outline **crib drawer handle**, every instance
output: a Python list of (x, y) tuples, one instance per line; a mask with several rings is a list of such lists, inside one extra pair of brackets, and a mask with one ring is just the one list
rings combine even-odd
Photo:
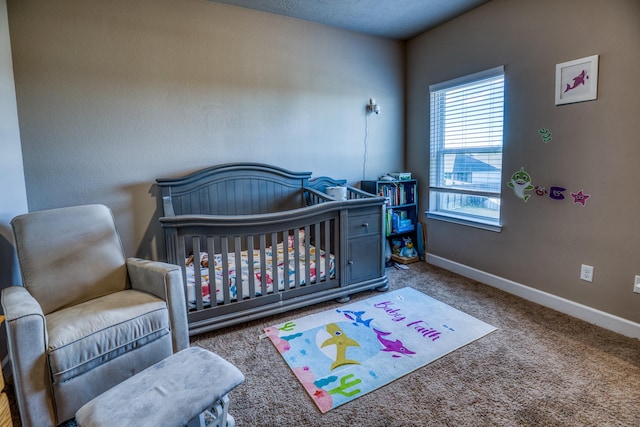
[(348, 227), (348, 236), (350, 237), (359, 236), (371, 233), (381, 227), (380, 215), (357, 215), (349, 218)]

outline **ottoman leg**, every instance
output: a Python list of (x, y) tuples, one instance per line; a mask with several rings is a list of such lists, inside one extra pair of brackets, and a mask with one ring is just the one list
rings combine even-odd
[(210, 409), (202, 413), (197, 417), (192, 419), (186, 427), (235, 427), (235, 419), (228, 413), (229, 401), (228, 395), (224, 395), (221, 399), (216, 402)]

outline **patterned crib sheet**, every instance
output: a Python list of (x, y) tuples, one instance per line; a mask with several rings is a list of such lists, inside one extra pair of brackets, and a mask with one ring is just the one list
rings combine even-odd
[[(200, 252), (201, 264), (200, 270), (202, 289), (203, 304), (209, 307), (211, 301), (210, 286), (212, 274), (215, 281), (215, 290), (216, 300), (219, 304), (224, 301), (223, 280), (223, 262), (221, 254), (215, 254), (213, 261), (213, 270), (211, 260), (206, 252)], [(277, 282), (278, 290), (283, 290), (286, 276), (290, 287), (295, 287), (295, 251), (291, 244), (288, 245), (288, 269), (285, 265), (283, 245), (279, 243), (276, 250)], [(324, 251), (316, 251), (314, 245), (309, 246), (310, 283), (316, 282), (319, 270), (320, 281), (326, 279), (326, 255)], [(187, 294), (189, 308), (196, 308), (195, 275), (193, 257), (186, 258)], [(238, 273), (236, 269), (235, 253), (228, 253), (228, 284), (231, 300), (237, 300)], [(259, 249), (254, 249), (252, 258), (255, 292), (257, 296), (261, 295), (262, 277), (261, 255)], [(274, 255), (273, 248), (269, 247), (265, 251), (265, 268), (267, 287), (267, 293), (272, 293), (274, 289), (274, 276), (272, 259)], [(250, 291), (249, 286), (249, 251), (241, 251), (241, 270), (239, 275), (242, 279), (243, 295), (248, 296)], [(305, 265), (307, 256), (305, 245), (301, 243), (298, 249), (299, 263), (298, 269), (300, 285), (305, 285)], [(335, 278), (335, 260), (333, 254), (329, 254), (329, 278)]]

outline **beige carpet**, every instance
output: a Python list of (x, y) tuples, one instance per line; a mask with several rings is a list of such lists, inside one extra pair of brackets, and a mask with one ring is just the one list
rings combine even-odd
[[(192, 344), (212, 350), (238, 366), (246, 377), (245, 383), (231, 393), (231, 411), (238, 427), (251, 426), (514, 426), (640, 426), (640, 341), (613, 333), (424, 263), (415, 263), (407, 270), (387, 269), (392, 290), (408, 285), (498, 328), (498, 330), (388, 385), (324, 414), (320, 413), (268, 339), (258, 339), (263, 327), (341, 305), (330, 302), (192, 338)], [(365, 292), (355, 296), (352, 300), (370, 297), (373, 292)]]

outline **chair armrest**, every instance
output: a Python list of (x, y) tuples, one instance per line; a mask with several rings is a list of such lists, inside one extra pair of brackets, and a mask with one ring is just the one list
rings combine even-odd
[(127, 258), (127, 268), (132, 289), (146, 292), (156, 296), (167, 302), (172, 336), (173, 349), (174, 353), (189, 347), (189, 339), (187, 317), (187, 309), (185, 298), (182, 274), (179, 266), (161, 262), (145, 260), (137, 258)]
[(8, 321), (17, 320), (31, 315), (40, 316), (44, 323), (44, 315), (40, 305), (27, 290), (27, 289), (21, 286), (11, 286), (2, 290), (2, 303), (7, 322)]
[(41, 307), (38, 303), (23, 286), (11, 286), (2, 290), (1, 302), (6, 318), (7, 339), (16, 395), (21, 411), (21, 417), (23, 425), (51, 425), (55, 419), (51, 386), (48, 382), (50, 377), (48, 361), (46, 351), (48, 344), (48, 338), (46, 326), (46, 320)]

